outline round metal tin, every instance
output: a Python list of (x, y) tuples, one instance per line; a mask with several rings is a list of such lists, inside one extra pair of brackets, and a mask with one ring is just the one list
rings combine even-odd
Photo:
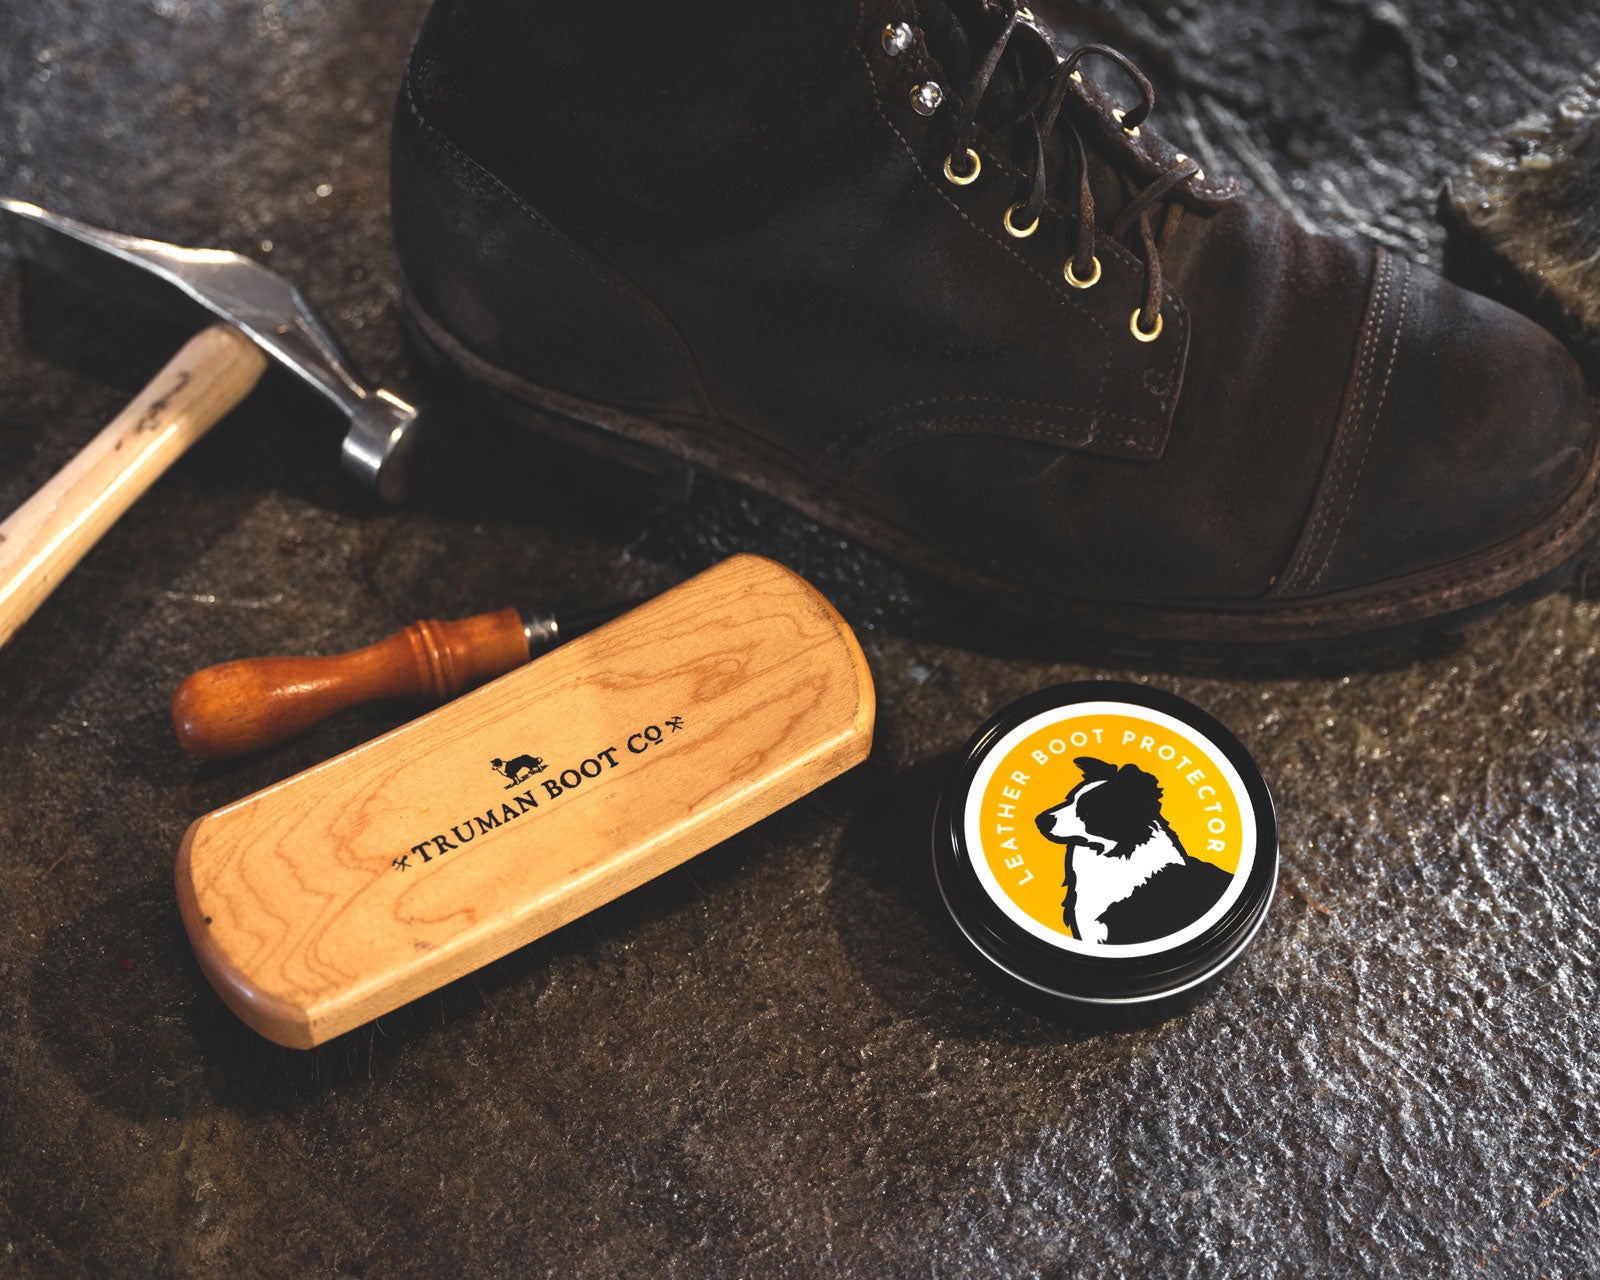
[(1047, 689), (1014, 702), (987, 722), (968, 743), (940, 797), (933, 828), (933, 867), (945, 905), (978, 966), (1033, 1000), (1081, 1009), (1156, 1006), (1197, 992), (1237, 960), (1261, 927), (1276, 883), (1278, 848), (1273, 802), (1259, 768), (1239, 741), (1215, 718), (1172, 693), (1122, 682), (1082, 682)]

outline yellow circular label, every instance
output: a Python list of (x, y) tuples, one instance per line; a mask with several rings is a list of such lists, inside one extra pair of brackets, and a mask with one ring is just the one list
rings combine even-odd
[(1157, 710), (1123, 702), (1088, 702), (1044, 712), (1011, 729), (986, 752), (968, 795), (964, 820), (968, 855), (980, 882), (1003, 912), (1032, 935), (1068, 951), (1138, 955), (1167, 950), (1201, 934), (1226, 913), (1242, 893), (1256, 850), (1256, 820), (1246, 787), (1226, 753), (1191, 725)]

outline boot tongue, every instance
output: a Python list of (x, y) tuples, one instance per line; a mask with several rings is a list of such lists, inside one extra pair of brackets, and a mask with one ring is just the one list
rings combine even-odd
[[(971, 75), (1003, 27), (1003, 16), (987, 10), (981, 0), (923, 0), (919, 7), (924, 42), (945, 73), (944, 89), (956, 99), (968, 91)], [(999, 122), (1013, 119), (1021, 109), (1024, 86), (1018, 82), (1015, 54), (1023, 55), (1031, 72), (1045, 70), (1050, 64), (1053, 40), (1044, 27), (1027, 19), (1020, 19), (1018, 26), (1031, 28), (1039, 40), (1020, 30), (1013, 36), (1007, 55), (1002, 59), (984, 93), (977, 117), (979, 123), (992, 129)]]
[(977, 45), (988, 31), (992, 38), (993, 21), (983, 14), (981, 0), (924, 0), (920, 7), (924, 40), (929, 50), (938, 61), (958, 92), (964, 87), (981, 52)]
[[(1002, 29), (1003, 16), (986, 11), (983, 0), (923, 0), (919, 6), (924, 42), (945, 73), (945, 89), (955, 103), (968, 91), (972, 73)], [(1023, 17), (1017, 31), (983, 95), (976, 118), (980, 125), (994, 132), (1002, 122), (1014, 120), (1022, 111), (1025, 86), (1018, 81), (1016, 56), (1021, 56), (1031, 73), (1043, 73), (1053, 62), (1055, 41), (1046, 27)], [(1013, 158), (1019, 165), (1031, 165), (1031, 152), (1025, 144), (1024, 131), (999, 131), (1000, 141), (1018, 146)], [(1046, 152), (1053, 171), (1060, 172), (1064, 158), (1059, 135), (1046, 139)]]
[[(968, 90), (971, 73), (1000, 32), (1003, 18), (986, 10), (982, 0), (920, 0), (919, 9), (924, 42), (944, 72), (944, 87), (955, 101)], [(1019, 52), (1028, 76), (1044, 73), (1068, 51), (1048, 25), (1030, 17), (1019, 18), (1018, 28), (980, 103), (976, 122), (994, 132), (999, 124), (1016, 118), (1024, 102), (1025, 85), (1020, 83), (1012, 50)], [(1089, 139), (1084, 139), (1096, 204), (1108, 212), (1120, 204), (1121, 192), (1115, 169)], [(1068, 168), (1061, 123), (1045, 140), (1048, 171), (1059, 176)], [(999, 140), (1013, 147), (1013, 160), (1021, 168), (1031, 167), (1033, 154), (1024, 129), (998, 132)]]

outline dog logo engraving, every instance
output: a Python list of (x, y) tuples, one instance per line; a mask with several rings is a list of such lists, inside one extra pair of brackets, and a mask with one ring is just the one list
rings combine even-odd
[(1038, 814), (1034, 823), (1045, 839), (1065, 847), (1063, 919), (1075, 938), (1091, 944), (1126, 944), (1146, 942), (1176, 933), (1204, 916), (1222, 898), (1233, 878), (1227, 870), (1189, 854), (1162, 812), (1163, 789), (1156, 777), (1131, 763), (1117, 765), (1084, 755), (1073, 760), (1083, 776), (1062, 802)]
[(524, 754), (507, 761), (496, 757), (490, 763), (490, 767), (509, 780), (505, 789), (511, 789), (545, 771), (546, 766), (540, 757)]

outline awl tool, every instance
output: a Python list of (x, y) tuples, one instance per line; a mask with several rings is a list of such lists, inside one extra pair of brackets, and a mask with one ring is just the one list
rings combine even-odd
[(365, 648), (330, 656), (248, 658), (215, 665), (191, 674), (175, 691), (171, 705), (174, 728), (182, 748), (200, 759), (225, 759), (249, 754), (285, 742), (339, 712), (370, 701), (395, 700), (443, 703), (474, 686), (505, 673), (619, 615), (628, 605), (562, 615), (509, 608), (456, 621), (421, 620)]

